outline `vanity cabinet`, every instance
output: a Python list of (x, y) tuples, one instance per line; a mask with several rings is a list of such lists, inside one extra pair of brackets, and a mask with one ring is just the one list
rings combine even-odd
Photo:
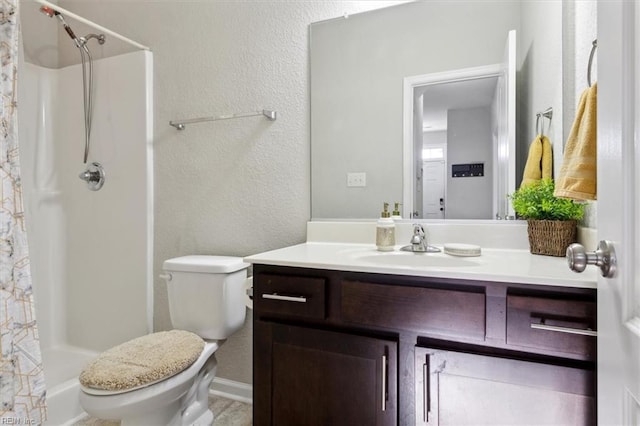
[(529, 424), (534, 423), (595, 424), (595, 335), (596, 317), (595, 290), (589, 289), (336, 271), (254, 264), (254, 425), (342, 425)]
[(326, 278), (296, 275), (259, 273), (254, 268), (254, 314), (259, 320), (254, 321), (254, 383), (261, 383), (254, 387), (254, 425), (393, 425), (397, 424), (397, 389), (398, 343), (396, 338), (372, 334), (364, 335), (340, 329), (321, 329), (312, 325), (326, 321), (329, 307), (327, 299), (329, 292)]

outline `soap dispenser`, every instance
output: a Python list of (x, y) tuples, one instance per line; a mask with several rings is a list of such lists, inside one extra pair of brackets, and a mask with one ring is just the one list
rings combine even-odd
[(399, 210), (399, 207), (400, 203), (399, 202), (395, 202), (394, 205), (394, 210), (392, 211), (391, 218), (395, 221), (400, 220), (402, 219), (401, 214)]
[(390, 204), (385, 202), (381, 216), (377, 222), (376, 231), (376, 246), (379, 251), (393, 251), (395, 244), (395, 223), (391, 216), (390, 212), (388, 210)]

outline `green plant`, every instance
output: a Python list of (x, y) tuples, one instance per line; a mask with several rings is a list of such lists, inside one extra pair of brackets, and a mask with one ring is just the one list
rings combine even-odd
[(520, 188), (508, 197), (511, 199), (513, 207), (517, 215), (525, 219), (548, 220), (581, 220), (584, 214), (584, 205), (576, 203), (572, 200), (558, 198), (553, 195), (555, 186), (553, 179), (544, 179), (542, 180)]

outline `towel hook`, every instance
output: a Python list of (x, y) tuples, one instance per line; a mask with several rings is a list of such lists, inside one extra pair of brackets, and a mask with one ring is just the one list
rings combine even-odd
[(540, 121), (541, 117), (543, 117), (549, 119), (549, 127), (553, 114), (553, 109), (554, 108), (550, 107), (545, 110), (546, 111), (540, 112), (539, 111), (536, 115), (536, 134), (539, 134), (540, 136), (544, 136), (544, 122)]
[(587, 78), (588, 86), (591, 87), (592, 85), (591, 78), (592, 64), (594, 56), (597, 46), (597, 39), (594, 39), (592, 43), (592, 47), (590, 53), (588, 64)]

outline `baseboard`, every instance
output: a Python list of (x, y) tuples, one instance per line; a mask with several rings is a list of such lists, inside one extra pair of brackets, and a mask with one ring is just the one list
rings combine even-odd
[(252, 385), (222, 378), (215, 377), (210, 389), (210, 395), (214, 395), (246, 403), (252, 404)]

